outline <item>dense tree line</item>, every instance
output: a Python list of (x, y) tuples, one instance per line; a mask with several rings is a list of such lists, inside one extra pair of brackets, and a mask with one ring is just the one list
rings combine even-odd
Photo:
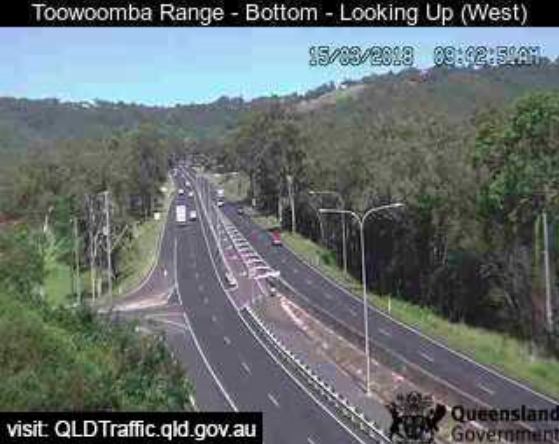
[[(144, 124), (132, 131), (117, 133), (105, 138), (93, 139), (70, 139), (54, 142), (48, 147), (39, 146), (30, 152), (26, 161), (10, 171), (4, 200), (3, 211), (9, 218), (22, 221), (51, 235), (57, 246), (57, 254), (71, 266), (74, 260), (73, 244), (74, 240), (73, 223), (76, 219), (80, 241), (80, 262), (94, 272), (98, 268), (104, 268), (106, 259), (104, 227), (107, 208), (105, 200), (108, 195), (108, 210), (110, 214), (112, 237), (118, 238), (121, 246), (133, 234), (132, 225), (151, 216), (160, 198), (160, 188), (166, 178), (172, 153), (181, 147), (182, 141), (167, 135), (154, 125)], [(113, 272), (116, 278), (119, 273), (119, 249), (115, 248), (111, 253), (113, 260)]]
[[(368, 79), (366, 88), (356, 97), (342, 97), (336, 104), (304, 112), (288, 107), (261, 112), (242, 123), (228, 142), (230, 168), (243, 171), (251, 178), (258, 205), (275, 214), (284, 170), (292, 170), (297, 182), (297, 227), (302, 234), (319, 240), (317, 214), (310, 207), (339, 205), (333, 198), (309, 197), (309, 189), (340, 191), (348, 208), (359, 211), (398, 200), (406, 203), (403, 212), (380, 215), (370, 220), (366, 229), (369, 286), (380, 294), (389, 293), (432, 308), (452, 321), (505, 331), (536, 341), (559, 354), (559, 294), (557, 283), (559, 261), (555, 260), (559, 247), (556, 237), (559, 181), (559, 93), (532, 92), (559, 87), (559, 66), (551, 63), (547, 67), (474, 70), (435, 69), (422, 73), (411, 71)], [(546, 298), (543, 259), (543, 236), (542, 213), (547, 214), (550, 243), (552, 304), (555, 314), (553, 327), (546, 324)], [(323, 216), (327, 244), (340, 253), (341, 231), (337, 216)], [(360, 263), (358, 236), (355, 225), (348, 222), (350, 241), (350, 270), (358, 278)], [(283, 217), (285, 227), (290, 227), (289, 217)]]
[[(95, 289), (101, 281), (97, 269), (106, 265), (100, 252), (104, 246), (104, 192), (109, 191), (113, 236), (129, 236), (128, 226), (152, 214), (168, 171), (171, 155), (183, 143), (153, 125), (144, 124), (132, 131), (116, 133), (105, 138), (60, 140), (31, 150), (25, 162), (9, 171), (3, 209), (6, 222), (0, 226), (0, 333), (3, 339), (0, 349), (0, 410), (174, 410), (191, 409), (192, 389), (182, 370), (171, 358), (163, 343), (153, 336), (142, 337), (128, 324), (119, 325), (99, 318), (84, 304), (71, 308), (50, 305), (44, 297), (44, 287), (50, 263), (63, 261), (73, 267), (74, 219), (80, 241), (79, 255), (81, 267), (91, 269)], [(112, 251), (115, 277), (119, 272), (119, 248)], [(92, 265), (90, 253), (93, 248), (98, 250)]]

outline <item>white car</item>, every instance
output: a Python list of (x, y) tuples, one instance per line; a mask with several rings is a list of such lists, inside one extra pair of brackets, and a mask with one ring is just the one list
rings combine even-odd
[(185, 194), (184, 193), (184, 189), (180, 188), (178, 190), (178, 194), (181, 195)]
[(194, 197), (194, 193), (193, 191), (189, 191), (188, 196), (188, 197), (192, 197), (190, 198)]
[(191, 210), (189, 213), (189, 220), (191, 221), (195, 221), (197, 218), (197, 214), (195, 210)]

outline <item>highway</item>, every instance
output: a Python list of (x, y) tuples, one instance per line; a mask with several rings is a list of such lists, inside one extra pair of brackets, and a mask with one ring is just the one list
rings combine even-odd
[[(418, 366), (439, 383), (448, 387), (477, 404), (485, 407), (518, 408), (523, 404), (531, 408), (555, 408), (557, 401), (536, 392), (524, 385), (504, 376), (489, 368), (480, 365), (467, 357), (452, 350), (444, 345), (401, 323), (373, 307), (368, 306), (370, 341), (378, 343), (390, 350), (407, 365)], [(305, 263), (286, 247), (273, 247), (268, 236), (261, 236), (262, 229), (247, 217), (238, 215), (233, 204), (227, 203), (222, 210), (272, 267), (280, 271), (283, 278), (300, 293), (344, 324), (358, 330), (363, 336), (363, 302)], [(541, 428), (545, 423), (534, 423), (534, 427)]]
[(211, 373), (231, 408), (244, 411), (263, 411), (264, 425), (264, 442), (268, 444), (304, 443), (308, 444), (339, 443), (355, 443), (364, 442), (307, 393), (274, 359), (248, 328), (237, 309), (230, 300), (216, 272), (216, 267), (209, 253), (209, 230), (201, 215), (198, 199), (194, 204), (192, 198), (188, 198), (188, 210), (196, 208), (199, 220), (190, 222), (184, 227), (175, 227), (177, 247), (176, 275), (180, 304), (184, 307), (189, 327), (195, 336)]

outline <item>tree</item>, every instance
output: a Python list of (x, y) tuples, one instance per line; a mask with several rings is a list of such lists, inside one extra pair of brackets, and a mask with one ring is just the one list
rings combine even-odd
[[(488, 220), (494, 245), (504, 249), (507, 257), (521, 258), (512, 263), (517, 267), (516, 274), (522, 269), (528, 285), (523, 294), (514, 287), (514, 273), (501, 273), (501, 284), (517, 302), (524, 319), (524, 324), (532, 326), (533, 334), (541, 334), (550, 310), (546, 305), (549, 301), (544, 294), (544, 279), (541, 255), (542, 249), (542, 216), (543, 212), (556, 212), (558, 208), (559, 180), (559, 93), (538, 93), (521, 98), (508, 113), (488, 118), (481, 126), (476, 146), (476, 161), (478, 166), (484, 170), (485, 181), (480, 198), (480, 211)], [(501, 264), (510, 264), (510, 260), (503, 260)]]
[(45, 264), (41, 252), (41, 246), (43, 242), (42, 235), (37, 233), (33, 233), (28, 227), (21, 225), (0, 232), (0, 287), (5, 290), (21, 298), (34, 297), (38, 297), (38, 291), (44, 280), (45, 276)]

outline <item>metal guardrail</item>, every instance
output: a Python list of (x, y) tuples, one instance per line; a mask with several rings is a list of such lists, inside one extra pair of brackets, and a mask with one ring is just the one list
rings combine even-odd
[(372, 438), (377, 439), (379, 443), (390, 443), (391, 441), (382, 430), (379, 424), (374, 421), (369, 419), (364, 413), (350, 403), (345, 397), (340, 394), (329, 384), (320, 377), (310, 366), (306, 364), (294, 353), (287, 348), (269, 327), (265, 325), (251, 307), (247, 307), (245, 310), (251, 317), (254, 322), (266, 336), (268, 340), (272, 343), (301, 375), (309, 385), (339, 411), (344, 417), (348, 419), (362, 431)]

